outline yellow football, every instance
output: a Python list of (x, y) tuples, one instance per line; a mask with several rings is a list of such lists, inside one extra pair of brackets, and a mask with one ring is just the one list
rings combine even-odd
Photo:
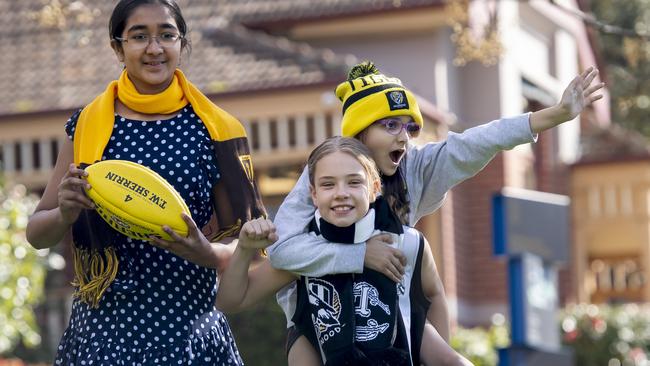
[(181, 236), (186, 236), (188, 232), (188, 227), (181, 217), (181, 212), (191, 216), (188, 208), (181, 196), (165, 179), (151, 169), (133, 162), (121, 160), (104, 160), (91, 165), (85, 169), (88, 173), (87, 180), (92, 187), (85, 192), (91, 200), (95, 203), (97, 212), (114, 229), (131, 238), (142, 240), (148, 240), (151, 235), (157, 236), (167, 240), (172, 238), (161, 229), (165, 224)]

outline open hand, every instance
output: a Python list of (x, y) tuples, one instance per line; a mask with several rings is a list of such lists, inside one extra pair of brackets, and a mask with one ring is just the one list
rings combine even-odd
[(598, 70), (593, 67), (590, 67), (580, 75), (575, 77), (570, 83), (564, 91), (558, 106), (567, 114), (566, 120), (571, 120), (580, 114), (585, 108), (604, 96), (600, 93), (595, 93), (604, 87), (604, 83), (600, 82), (593, 85), (592, 84), (598, 74)]

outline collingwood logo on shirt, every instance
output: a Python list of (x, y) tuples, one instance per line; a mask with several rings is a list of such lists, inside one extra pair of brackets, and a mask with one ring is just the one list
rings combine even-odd
[(309, 299), (310, 303), (321, 308), (317, 313), (317, 317), (312, 314), (312, 320), (320, 343), (322, 344), (341, 331), (341, 324), (339, 320), (341, 313), (341, 304), (339, 294), (331, 283), (321, 279), (309, 278), (307, 286)]
[(404, 91), (402, 90), (393, 90), (395, 91), (390, 91), (385, 94), (387, 98), (390, 110), (410, 109), (409, 108), (408, 100)]

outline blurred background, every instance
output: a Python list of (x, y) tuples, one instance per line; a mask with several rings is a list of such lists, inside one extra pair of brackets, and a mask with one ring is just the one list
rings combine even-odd
[[(178, 1), (189, 24), (192, 53), (183, 58), (181, 68), (214, 102), (240, 119), (248, 130), (256, 176), (269, 212), (273, 214), (296, 180), (310, 150), (326, 137), (339, 133), (341, 107), (333, 92), (355, 62), (372, 59), (383, 73), (399, 77), (417, 95), (425, 120), (424, 134), (415, 142), (442, 141), (450, 130), (457, 132), (497, 118), (553, 106), (572, 77), (593, 65), (599, 68), (601, 80), (607, 83), (605, 97), (575, 120), (540, 135), (538, 142), (499, 154), (480, 174), (453, 189), (442, 208), (417, 224), (431, 245), (447, 293), (454, 330), (452, 345), (478, 365), (497, 365), (496, 349), (509, 345), (509, 321), (507, 260), (494, 256), (492, 246), (492, 196), (508, 186), (569, 196), (569, 259), (559, 265), (557, 326), (565, 346), (573, 350), (576, 365), (650, 365), (650, 282), (650, 143), (650, 0), (190, 0)], [(64, 137), (64, 122), (117, 78), (122, 68), (110, 47), (107, 25), (115, 1), (85, 0), (0, 0), (0, 161), (0, 365), (50, 364), (71, 309), (72, 275), (70, 248), (62, 246), (37, 252), (25, 241), (25, 224), (47, 182)], [(245, 361), (251, 365), (286, 365), (284, 317), (272, 298), (266, 304), (229, 318)], [(535, 226), (535, 216), (525, 219)]]

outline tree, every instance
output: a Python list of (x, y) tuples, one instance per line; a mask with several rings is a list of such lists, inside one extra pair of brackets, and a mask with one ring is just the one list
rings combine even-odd
[(650, 0), (590, 0), (589, 9), (600, 22), (606, 24), (630, 31), (625, 34), (618, 32), (601, 32), (595, 37), (596, 45), (600, 50), (604, 65), (607, 84), (611, 94), (612, 114), (613, 121), (650, 137), (650, 91)]
[(35, 197), (27, 195), (25, 187), (21, 185), (4, 188), (0, 181), (0, 355), (8, 354), (18, 345), (22, 343), (25, 347), (37, 347), (41, 341), (35, 316), (34, 309), (42, 299), (44, 288), (44, 281), (49, 260), (57, 261), (62, 259), (54, 255), (50, 255), (49, 250), (35, 251), (26, 240), (25, 231), (29, 215), (33, 212), (37, 201)]

